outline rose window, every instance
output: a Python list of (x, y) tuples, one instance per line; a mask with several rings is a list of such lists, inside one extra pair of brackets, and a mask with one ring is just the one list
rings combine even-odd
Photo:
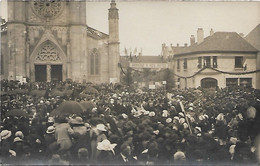
[(44, 17), (54, 17), (61, 13), (62, 8), (62, 4), (61, 0), (34, 0), (34, 2), (32, 4), (34, 10), (39, 16)]

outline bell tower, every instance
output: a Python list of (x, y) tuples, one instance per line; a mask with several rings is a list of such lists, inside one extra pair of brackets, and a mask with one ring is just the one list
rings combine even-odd
[(115, 0), (112, 0), (110, 4), (109, 14), (108, 18), (109, 22), (109, 45), (108, 43), (109, 51), (109, 73), (110, 83), (112, 80), (113, 84), (115, 82), (120, 82), (120, 70), (118, 66), (119, 60), (120, 60), (119, 43), (120, 45), (119, 38), (119, 15), (118, 10), (116, 7), (116, 5)]
[(8, 51), (7, 55), (8, 63), (8, 79), (13, 80), (15, 80), (17, 76), (26, 76), (25, 66), (26, 58), (26, 44), (25, 46), (26, 40), (26, 23), (25, 25), (26, 19), (26, 6), (24, 2), (20, 1), (8, 1), (8, 25), (7, 23), (8, 29), (7, 34), (8, 42)]

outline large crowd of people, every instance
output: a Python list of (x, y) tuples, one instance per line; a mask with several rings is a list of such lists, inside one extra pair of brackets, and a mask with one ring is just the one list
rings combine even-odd
[(50, 164), (59, 165), (82, 164), (135, 164), (139, 165), (178, 164), (221, 164), (225, 163), (232, 164), (259, 164), (260, 120), (260, 90), (246, 88), (208, 90), (198, 89), (173, 90), (167, 93), (162, 89), (152, 90), (129, 87), (119, 84), (108, 84), (94, 85), (90, 83), (82, 84), (70, 81), (62, 82), (36, 83), (21, 83), (14, 81), (2, 80), (1, 85), (1, 126), (0, 130), (1, 142), (0, 154), (2, 163), (11, 164)]

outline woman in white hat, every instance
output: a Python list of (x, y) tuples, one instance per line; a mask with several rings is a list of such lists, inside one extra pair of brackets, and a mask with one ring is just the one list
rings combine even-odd
[(100, 151), (97, 148), (98, 143), (103, 141), (107, 139), (107, 135), (106, 137), (105, 132), (107, 131), (105, 125), (103, 124), (99, 124), (94, 128), (93, 129), (93, 134), (91, 140), (91, 159), (92, 161), (96, 161), (99, 155), (100, 155)]

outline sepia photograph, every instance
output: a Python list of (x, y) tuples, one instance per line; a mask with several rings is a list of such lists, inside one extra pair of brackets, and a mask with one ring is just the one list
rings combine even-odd
[(163, 165), (195, 165), (233, 166), (242, 165), (259, 166), (260, 162), (260, 1), (235, 1), (141, 0), (0, 0), (1, 43), (0, 48), (1, 55), (0, 78), (0, 165)]

